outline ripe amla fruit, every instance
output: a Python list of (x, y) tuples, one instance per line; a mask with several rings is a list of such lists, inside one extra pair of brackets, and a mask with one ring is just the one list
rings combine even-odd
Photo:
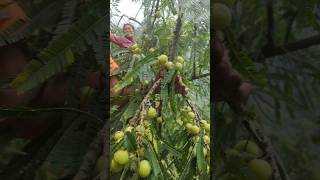
[(138, 171), (140, 176), (143, 177), (148, 177), (150, 175), (151, 171), (151, 167), (149, 161), (145, 160), (141, 160), (143, 161), (140, 161), (139, 166), (139, 171)]
[(261, 157), (263, 155), (262, 151), (259, 146), (255, 143), (251, 141), (246, 140), (242, 140), (240, 141), (235, 145), (235, 149), (236, 149), (241, 152), (246, 152), (251, 154), (256, 158)]
[(181, 71), (183, 67), (182, 63), (178, 62), (176, 62), (175, 65), (175, 67), (177, 71)]
[(191, 135), (195, 136), (199, 134), (200, 130), (200, 128), (198, 126), (194, 125), (193, 125), (188, 129)]
[(188, 118), (192, 120), (195, 118), (195, 114), (192, 112), (188, 112), (187, 115)]
[(184, 62), (184, 61), (183, 57), (179, 56), (177, 58), (177, 62), (181, 63), (182, 65)]
[(124, 165), (128, 163), (129, 161), (129, 155), (128, 151), (124, 150), (117, 150), (119, 151), (115, 152), (113, 159), (115, 162), (121, 165)]
[(251, 170), (256, 176), (258, 180), (268, 180), (270, 179), (272, 174), (272, 170), (270, 164), (264, 160), (258, 159), (254, 159), (250, 161), (249, 165), (248, 165)]
[(203, 139), (205, 143), (206, 144), (210, 144), (210, 137), (206, 135), (203, 137)]
[(163, 121), (162, 117), (158, 117), (157, 120), (158, 123), (162, 123)]
[(147, 117), (148, 119), (152, 119), (156, 117), (157, 117), (157, 112), (155, 108), (151, 107), (150, 107), (147, 112)]
[(154, 48), (150, 48), (149, 51), (149, 53), (151, 53), (155, 51), (155, 49)]
[(161, 65), (162, 64), (166, 64), (168, 61), (168, 57), (165, 55), (160, 55), (158, 58), (158, 59)]
[(168, 69), (172, 69), (174, 65), (170, 60), (169, 62), (165, 63), (165, 67)]
[(212, 9), (214, 21), (214, 29), (216, 30), (220, 30), (224, 29), (230, 25), (232, 18), (232, 16), (229, 8), (225, 5), (221, 3), (214, 3)]
[(205, 125), (204, 123), (204, 128), (206, 132), (210, 132), (210, 124), (206, 123)]
[(117, 131), (114, 135), (114, 140), (116, 141), (120, 141), (124, 136), (124, 132), (120, 131)]
[(130, 45), (129, 50), (131, 50), (132, 51), (136, 49), (137, 48), (138, 48), (137, 44), (135, 44), (131, 46)]
[(112, 159), (111, 166), (111, 172), (117, 173), (121, 171), (123, 167), (123, 166), (117, 163)]

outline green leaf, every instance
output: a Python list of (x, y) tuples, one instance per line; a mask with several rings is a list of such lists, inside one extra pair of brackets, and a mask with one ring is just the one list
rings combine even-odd
[(200, 172), (205, 172), (206, 170), (204, 155), (203, 150), (204, 149), (203, 142), (203, 138), (200, 138), (200, 139), (196, 145), (196, 152), (197, 162), (197, 166)]
[(164, 179), (163, 176), (160, 165), (159, 160), (158, 161), (157, 156), (154, 150), (152, 145), (145, 139), (143, 139), (144, 144), (144, 148), (146, 151), (146, 156), (147, 156), (149, 161), (150, 161), (152, 168), (152, 176), (157, 177), (161, 180)]

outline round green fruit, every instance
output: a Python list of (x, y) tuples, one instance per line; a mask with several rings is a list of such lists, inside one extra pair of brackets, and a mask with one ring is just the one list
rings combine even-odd
[(179, 56), (177, 58), (177, 62), (181, 63), (182, 65), (184, 62), (184, 61), (183, 57)]
[[(184, 123), (186, 123), (190, 121), (187, 119), (187, 118), (183, 117), (181, 118)], [(190, 124), (191, 123), (189, 123), (189, 124)]]
[(119, 151), (115, 152), (114, 157), (115, 158), (113, 158), (115, 162), (121, 165), (124, 165), (128, 163), (129, 161), (129, 156), (128, 151), (124, 150), (117, 150)]
[(125, 132), (132, 132), (133, 128), (132, 126), (128, 126), (127, 128), (126, 126)]
[(271, 178), (272, 174), (272, 170), (270, 164), (264, 160), (259, 159), (255, 159), (251, 161), (250, 162), (248, 166), (250, 166), (249, 167), (259, 180), (267, 180)]
[(161, 65), (162, 64), (166, 64), (168, 61), (168, 57), (165, 55), (160, 55), (158, 58), (158, 59)]
[(149, 51), (149, 53), (152, 53), (156, 50), (154, 48), (150, 48)]
[(214, 3), (212, 8), (214, 23), (214, 30), (221, 30), (226, 28), (231, 25), (230, 24), (232, 19), (232, 16), (229, 8), (225, 5), (221, 3)]
[(240, 141), (235, 145), (235, 149), (236, 149), (241, 152), (247, 152), (253, 155), (257, 158), (262, 156), (263, 154), (263, 153), (259, 146), (255, 143), (251, 141), (246, 140), (242, 140)]
[(157, 117), (157, 112), (155, 108), (151, 107), (150, 107), (147, 112), (147, 118), (152, 119), (156, 117)]
[(185, 125), (188, 130), (191, 131), (193, 125), (190, 123), (188, 123)]
[(149, 83), (149, 81), (148, 80), (144, 80), (143, 83), (144, 85), (148, 85)]
[(183, 67), (182, 63), (178, 62), (176, 62), (175, 66), (176, 70), (181, 71)]
[(172, 69), (174, 65), (170, 60), (169, 62), (165, 63), (165, 67), (168, 69)]
[(136, 132), (142, 134), (145, 132), (145, 129), (143, 125), (138, 125), (135, 129)]
[(208, 144), (210, 144), (210, 137), (206, 135), (203, 137), (205, 143)]
[(198, 135), (200, 131), (200, 128), (198, 126), (194, 125), (190, 127), (192, 128), (189, 129), (190, 134), (194, 136)]
[(151, 167), (149, 161), (145, 160), (141, 160), (143, 161), (140, 161), (139, 166), (139, 175), (142, 177), (148, 177), (150, 175), (151, 171)]
[(189, 119), (193, 120), (195, 118), (195, 114), (192, 112), (188, 112), (187, 117)]
[(114, 135), (114, 140), (117, 141), (121, 140), (124, 136), (124, 132), (120, 131), (117, 131)]
[(116, 161), (112, 159), (111, 166), (111, 172), (117, 173), (121, 171), (123, 167), (123, 166), (119, 164), (116, 162), (114, 162)]
[(158, 117), (157, 120), (158, 123), (162, 123), (163, 121), (162, 117)]
[(204, 128), (206, 132), (210, 132), (210, 124), (206, 123), (208, 124), (204, 124)]
[(200, 123), (203, 125), (207, 124), (207, 121), (205, 120), (200, 120)]
[(136, 49), (137, 48), (138, 48), (137, 44), (135, 44), (131, 46), (130, 45), (129, 50), (131, 50), (132, 51)]
[(143, 51), (139, 48), (137, 48), (133, 50), (133, 53), (135, 54), (139, 54)]

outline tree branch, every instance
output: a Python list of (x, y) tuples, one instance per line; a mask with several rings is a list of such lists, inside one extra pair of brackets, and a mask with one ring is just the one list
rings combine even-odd
[(267, 47), (274, 47), (274, 41), (273, 37), (274, 31), (274, 26), (273, 9), (273, 1), (271, 0), (267, 0), (266, 5), (267, 19), (268, 23), (267, 30), (267, 38), (268, 40)]
[(275, 56), (284, 54), (295, 51), (304, 49), (314, 45), (319, 45), (320, 43), (320, 34), (318, 35), (313, 36), (303, 39), (299, 40), (295, 42), (290, 43), (277, 47), (273, 48), (269, 53), (264, 54), (264, 58), (267, 58)]
[(210, 76), (210, 73), (206, 73), (198, 76), (194, 76), (190, 79), (193, 80), (194, 80), (202, 78), (209, 76)]

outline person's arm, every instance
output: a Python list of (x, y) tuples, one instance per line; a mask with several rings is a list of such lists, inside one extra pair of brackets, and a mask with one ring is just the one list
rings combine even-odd
[(131, 41), (125, 37), (118, 36), (110, 32), (110, 41), (115, 44), (123, 48), (127, 48), (135, 44), (135, 43)]

